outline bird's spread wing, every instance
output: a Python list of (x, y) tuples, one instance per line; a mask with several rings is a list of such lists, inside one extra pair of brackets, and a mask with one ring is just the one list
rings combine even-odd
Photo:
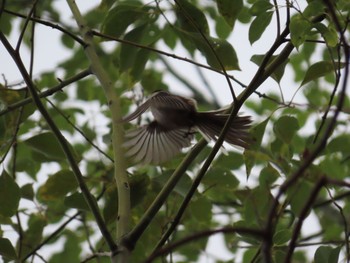
[(172, 95), (167, 92), (163, 91), (162, 91), (155, 93), (147, 100), (142, 104), (133, 112), (122, 119), (122, 122), (129, 122), (137, 118), (151, 107), (152, 108), (163, 108), (181, 110), (181, 109), (186, 110), (192, 110), (196, 107), (195, 105), (195, 101), (193, 100), (184, 98), (176, 95)]
[(147, 110), (150, 106), (150, 101), (148, 100), (142, 104), (133, 112), (122, 119), (122, 122), (129, 122), (137, 118)]
[(145, 164), (158, 164), (166, 161), (170, 159), (180, 152), (182, 148), (190, 146), (193, 134), (186, 129), (178, 129), (168, 130), (161, 126), (155, 121), (147, 125), (142, 126), (131, 131), (126, 134), (127, 140), (123, 146), (129, 149), (125, 155), (132, 157), (135, 162)]
[(150, 106), (153, 107), (166, 108), (171, 109), (182, 110), (180, 109), (187, 110), (192, 110), (196, 107), (195, 102), (195, 101), (191, 99), (187, 99), (183, 97), (175, 95), (172, 95), (167, 92), (163, 91), (161, 91), (154, 94), (154, 95), (149, 98)]

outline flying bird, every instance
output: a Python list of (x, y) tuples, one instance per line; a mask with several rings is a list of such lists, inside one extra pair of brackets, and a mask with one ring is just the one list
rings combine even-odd
[[(197, 112), (196, 100), (176, 95), (171, 94), (165, 91), (158, 91), (153, 94), (131, 114), (123, 118), (121, 122), (129, 122), (137, 118), (149, 109), (155, 119), (148, 124), (139, 127), (126, 133), (126, 141), (123, 146), (128, 149), (126, 155), (133, 158), (135, 162), (146, 164), (159, 164), (169, 160), (179, 153), (184, 148), (190, 146), (195, 133), (198, 131), (209, 141), (211, 139), (216, 141), (222, 130), (229, 115), (222, 110), (203, 112)], [(250, 141), (250, 137), (248, 131), (251, 121), (249, 116), (236, 116), (232, 122), (230, 127), (225, 136), (225, 141), (230, 144), (247, 148)]]

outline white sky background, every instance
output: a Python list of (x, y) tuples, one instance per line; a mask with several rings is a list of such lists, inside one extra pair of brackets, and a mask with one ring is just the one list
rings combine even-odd
[[(253, 54), (264, 54), (268, 51), (276, 36), (276, 17), (274, 16), (268, 31), (272, 33), (265, 34), (252, 47), (248, 41), (248, 27), (237, 22), (233, 33), (230, 37), (229, 41), (234, 47), (237, 53), (242, 71), (229, 72), (242, 82), (248, 84), (256, 72), (257, 66), (249, 60)], [(58, 63), (65, 60), (70, 54), (70, 51), (62, 47), (60, 40), (61, 33), (54, 29), (37, 24), (36, 28), (35, 51), (34, 76), (44, 71), (50, 71), (56, 68)], [(222, 75), (204, 70), (205, 74), (212, 86), (222, 105), (231, 104), (232, 98), (226, 80)], [(2, 46), (0, 46), (0, 74), (4, 75), (9, 84), (19, 83), (22, 79), (21, 76), (12, 60)], [(211, 255), (214, 255), (223, 260), (227, 260), (232, 258), (232, 254), (224, 247), (221, 235), (216, 235), (210, 239), (208, 250), (208, 255), (203, 255), (199, 262), (212, 263)], [(289, 101), (298, 87), (293, 81), (292, 71), (287, 68), (281, 84), (285, 100)], [(176, 65), (176, 70), (184, 76), (194, 76), (194, 78), (189, 80), (197, 86), (203, 85), (201, 81), (196, 79), (197, 75), (194, 66), (183, 61), (177, 60), (172, 65)], [(55, 3), (64, 21), (76, 25), (72, 17), (66, 1), (62, 0), (56, 0)], [(273, 79), (268, 79), (258, 91), (262, 93), (272, 90), (277, 94), (279, 91), (278, 85)], [(98, 5), (99, 1), (95, 0), (76, 0), (78, 6), (82, 12)], [(172, 90), (181, 94), (184, 90), (174, 78), (167, 76), (167, 83)], [(157, 45), (158, 48), (183, 57), (189, 57), (188, 53), (180, 47), (173, 51), (168, 49), (163, 45)], [(29, 58), (29, 53), (27, 48), (23, 45), (21, 55), (28, 66)], [(284, 26), (284, 17), (285, 9), (283, 8), (285, 1), (278, 0), (281, 5), (280, 11), (282, 24), (281, 25), (283, 31)], [(304, 233), (314, 233), (317, 229), (313, 219)], [(10, 37), (13, 45), (17, 40), (18, 36), (17, 32)], [(233, 84), (237, 96), (242, 90), (239, 86), (234, 83)], [(295, 98), (299, 102), (304, 102), (302, 95)], [(260, 100), (257, 95), (252, 95), (250, 99), (255, 99)], [(254, 116), (254, 121), (257, 122), (261, 121), (258, 116)], [(95, 107), (91, 113), (92, 115), (100, 109)], [(169, 62), (173, 62), (172, 58), (166, 58)], [(216, 31), (211, 28), (211, 32), (213, 35)], [(202, 63), (206, 63), (204, 59), (200, 59)], [(248, 109), (242, 111), (249, 113)], [(69, 90), (70, 86), (64, 90)], [(51, 232), (46, 229), (46, 233)], [(57, 77), (61, 77), (58, 73)]]

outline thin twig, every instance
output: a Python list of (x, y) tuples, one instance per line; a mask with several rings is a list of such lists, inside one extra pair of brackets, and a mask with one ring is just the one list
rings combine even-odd
[(48, 236), (39, 244), (29, 253), (24, 257), (23, 256), (23, 261), (24, 261), (33, 255), (35, 255), (37, 251), (41, 249), (44, 245), (48, 244), (52, 239), (56, 238), (58, 234), (59, 234), (65, 229), (67, 225), (79, 216), (82, 212), (80, 211), (76, 213), (63, 223), (59, 226), (58, 225), (57, 229)]
[(25, 33), (29, 23), (31, 17), (35, 10), (36, 5), (38, 1), (39, 0), (35, 0), (28, 14), (25, 19), (24, 25), (20, 33), (15, 50), (16, 50), (17, 53), (19, 53), (21, 44)]
[(251, 235), (260, 238), (264, 238), (265, 233), (261, 230), (257, 229), (240, 227), (225, 227), (223, 228), (203, 231), (186, 237), (168, 245), (159, 250), (154, 253), (149, 257), (147, 259), (144, 263), (150, 263), (156, 258), (161, 256), (166, 255), (173, 251), (177, 248), (181, 246), (185, 245), (190, 242), (192, 242), (199, 239), (206, 238), (215, 234), (221, 233), (228, 234), (238, 233)]
[[(118, 38), (93, 30), (90, 32), (94, 35), (104, 39), (116, 41), (121, 43), (137, 47), (144, 49), (163, 55), (189, 63), (209, 70), (225, 76), (225, 74), (221, 71), (217, 69), (211, 67), (204, 64), (202, 64), (187, 58), (178, 56), (174, 54), (163, 51), (149, 46), (142, 45), (138, 43)], [(228, 75), (228, 79), (229, 78), (238, 84), (242, 87), (246, 87), (243, 83), (238, 80), (233, 76), (232, 75)]]
[[(38, 94), (39, 98), (44, 98), (52, 95), (59, 91), (60, 91), (67, 86), (90, 75), (91, 73), (90, 69), (87, 69), (82, 71), (76, 75), (66, 80), (62, 81), (56, 86)], [(33, 100), (30, 96), (29, 98), (24, 99), (15, 103), (9, 105), (8, 104), (4, 110), (0, 111), (0, 116), (1, 116), (15, 110), (28, 104), (34, 101)]]
[(82, 130), (76, 125), (53, 103), (48, 99), (46, 97), (46, 99), (51, 106), (65, 119), (68, 124), (72, 126), (74, 130), (78, 132), (88, 143), (100, 153), (113, 163), (114, 163), (114, 160), (105, 152), (89, 138), (88, 138)]
[[(43, 25), (48, 26), (54, 29), (56, 29), (67, 35), (84, 47), (86, 46), (86, 43), (80, 38), (75, 34), (60, 26), (52, 22), (51, 22), (41, 19), (34, 17), (29, 17), (29, 20), (36, 22)], [(9, 10), (4, 8), (3, 11), (8, 14), (14, 15), (14, 16), (22, 18), (27, 19), (28, 16)]]

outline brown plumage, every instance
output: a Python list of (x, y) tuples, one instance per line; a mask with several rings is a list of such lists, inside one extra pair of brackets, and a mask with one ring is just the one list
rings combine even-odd
[[(152, 122), (148, 124), (127, 132), (126, 135), (127, 141), (123, 144), (128, 149), (127, 156), (132, 156), (136, 162), (146, 164), (150, 163), (157, 164), (164, 162), (170, 159), (180, 152), (184, 148), (190, 146), (194, 132), (200, 131), (207, 140), (211, 139), (216, 141), (222, 130), (229, 115), (222, 112), (222, 110), (206, 112), (198, 112), (196, 108), (196, 104), (195, 100), (176, 95), (164, 91), (160, 91), (155, 93), (132, 113), (121, 120), (127, 122), (134, 120), (146, 111), (150, 109), (154, 118)], [(225, 141), (231, 144), (247, 148), (250, 139), (248, 131), (251, 121), (249, 116), (236, 116), (225, 136)]]

